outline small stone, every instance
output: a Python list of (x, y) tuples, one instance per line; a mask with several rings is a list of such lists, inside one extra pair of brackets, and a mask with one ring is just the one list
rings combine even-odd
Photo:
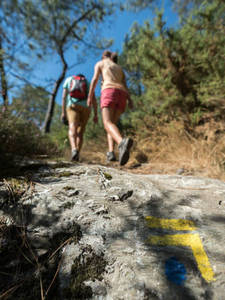
[(184, 173), (185, 171), (185, 169), (183, 168), (179, 168), (176, 173), (178, 175), (180, 175)]

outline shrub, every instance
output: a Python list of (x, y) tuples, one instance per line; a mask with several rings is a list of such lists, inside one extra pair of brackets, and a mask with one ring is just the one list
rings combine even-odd
[(9, 113), (0, 114), (0, 158), (1, 166), (6, 166), (13, 162), (14, 158), (20, 156), (32, 157), (36, 155), (44, 155), (42, 154), (54, 155), (58, 153), (58, 149), (56, 145), (50, 140), (48, 136), (43, 136), (40, 130), (33, 122), (29, 121), (24, 121), (23, 119), (16, 117)]

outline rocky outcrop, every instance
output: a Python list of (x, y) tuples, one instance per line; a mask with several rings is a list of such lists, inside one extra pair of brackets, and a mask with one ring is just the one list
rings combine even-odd
[[(0, 194), (1, 200), (1, 257), (2, 272), (0, 272), (1, 282), (1, 295), (5, 293), (13, 299), (99, 299), (112, 300), (127, 299), (131, 300), (162, 299), (170, 300), (181, 299), (224, 299), (225, 259), (224, 255), (225, 195), (225, 183), (217, 180), (187, 176), (147, 175), (139, 175), (97, 165), (70, 164), (59, 167), (53, 164), (39, 168), (29, 179), (17, 199), (9, 181), (2, 182)], [(9, 281), (9, 272), (14, 272), (10, 277), (10, 285), (5, 284)], [(15, 271), (19, 265), (20, 271), (15, 275)], [(35, 286), (32, 293), (29, 287)]]

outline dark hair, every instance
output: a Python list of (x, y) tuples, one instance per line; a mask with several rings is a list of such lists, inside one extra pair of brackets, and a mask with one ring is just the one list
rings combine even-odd
[(118, 54), (116, 52), (112, 52), (111, 54), (111, 58), (114, 63), (117, 63), (118, 61)]
[(102, 54), (102, 58), (105, 57), (111, 58), (111, 56), (112, 52), (108, 50), (105, 50)]
[(82, 77), (86, 77), (82, 74), (77, 74), (76, 76)]

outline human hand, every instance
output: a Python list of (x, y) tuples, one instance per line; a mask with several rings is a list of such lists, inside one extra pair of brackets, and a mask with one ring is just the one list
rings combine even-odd
[(87, 99), (87, 106), (90, 107), (91, 107), (92, 103), (92, 99), (93, 98), (89, 97)]
[(67, 126), (68, 124), (68, 120), (64, 112), (63, 114), (62, 112), (61, 116), (61, 120), (63, 124)]

